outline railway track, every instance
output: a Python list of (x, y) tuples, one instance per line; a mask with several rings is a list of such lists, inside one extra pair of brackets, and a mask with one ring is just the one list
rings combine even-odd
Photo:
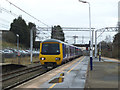
[(40, 65), (35, 65), (37, 66), (27, 67), (23, 68), (19, 70), (7, 73), (4, 74), (0, 76), (2, 79), (0, 81), (2, 84), (2, 89), (4, 90), (12, 88), (22, 83), (31, 79), (44, 73), (48, 71)]
[(7, 90), (12, 88), (25, 82), (36, 77), (45, 73), (50, 70), (52, 69), (49, 69), (49, 70), (42, 67), (42, 65), (38, 64), (40, 65), (31, 66), (22, 68), (18, 70), (7, 73), (1, 75), (0, 78), (3, 78), (1, 79), (0, 79), (0, 83), (2, 83), (2, 90)]

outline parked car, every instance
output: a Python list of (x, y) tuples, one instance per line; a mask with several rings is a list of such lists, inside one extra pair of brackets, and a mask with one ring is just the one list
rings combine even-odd
[(15, 55), (17, 56), (18, 55), (18, 51), (15, 49), (10, 49), (8, 50), (12, 50)]
[(4, 52), (2, 53), (7, 54), (13, 54), (13, 51), (8, 49), (6, 49), (2, 51)]
[(27, 54), (29, 53), (24, 50), (22, 50), (22, 53), (26, 55)]

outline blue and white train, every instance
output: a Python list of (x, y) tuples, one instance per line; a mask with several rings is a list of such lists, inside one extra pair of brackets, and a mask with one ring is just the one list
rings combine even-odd
[(39, 59), (41, 63), (41, 65), (44, 65), (46, 67), (54, 67), (58, 65), (62, 65), (61, 64), (69, 61), (80, 56), (82, 56), (82, 52), (80, 48), (72, 45), (70, 45), (59, 40), (53, 39), (50, 39), (46, 40), (40, 43), (40, 50)]

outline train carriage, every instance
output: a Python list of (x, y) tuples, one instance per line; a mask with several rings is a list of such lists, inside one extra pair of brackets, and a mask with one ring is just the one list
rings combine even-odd
[(77, 57), (82, 55), (81, 49), (72, 45), (67, 44), (59, 40), (53, 39), (50, 39), (46, 40), (40, 43), (40, 51), (39, 58), (42, 66), (43, 65), (46, 67), (56, 67), (57, 65), (61, 65), (61, 64), (70, 60)]

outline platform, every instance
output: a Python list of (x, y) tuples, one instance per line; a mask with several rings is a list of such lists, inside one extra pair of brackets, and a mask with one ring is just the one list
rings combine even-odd
[(84, 88), (85, 84), (86, 77), (87, 73), (85, 72), (87, 72), (88, 64), (89, 57), (83, 56), (81, 57), (76, 59), (70, 62), (68, 62), (68, 63), (58, 67), (38, 77), (23, 84), (15, 88)]
[(101, 60), (100, 62), (98, 58), (92, 58), (94, 59), (93, 62), (93, 70), (91, 71), (88, 69), (89, 70), (87, 74), (86, 84), (85, 88), (94, 88), (98, 89), (101, 88), (99, 89), (116, 90), (120, 90), (120, 82), (119, 84), (120, 76), (120, 70), (119, 72), (120, 65), (120, 61), (116, 59), (109, 58), (105, 58), (105, 57), (101, 59)]
[[(69, 89), (82, 88), (80, 89), (89, 88), (115, 88), (115, 90), (119, 88), (119, 83), (118, 81), (119, 77), (118, 73), (119, 75), (118, 69), (120, 65), (119, 66), (119, 61), (117, 62), (112, 62), (111, 63), (112, 59), (107, 59), (103, 58), (100, 62), (98, 59), (94, 58), (93, 59), (93, 70), (91, 71), (89, 67), (89, 56), (83, 56), (81, 57), (76, 59), (63, 65), (56, 68), (36, 78), (22, 84), (14, 88), (38, 88), (45, 89), (43, 88), (52, 89), (57, 88), (62, 89), (60, 88), (64, 89), (68, 88)], [(112, 60), (115, 61), (117, 60)]]
[[(81, 57), (83, 58), (79, 59), (76, 63), (64, 70), (60, 73), (58, 74), (54, 77), (49, 80), (43, 84), (38, 87), (40, 88), (62, 88), (60, 87), (65, 88), (84, 88), (85, 85), (86, 75), (88, 63), (88, 59), (90, 58), (86, 57)], [(62, 75), (63, 74), (65, 75)]]

